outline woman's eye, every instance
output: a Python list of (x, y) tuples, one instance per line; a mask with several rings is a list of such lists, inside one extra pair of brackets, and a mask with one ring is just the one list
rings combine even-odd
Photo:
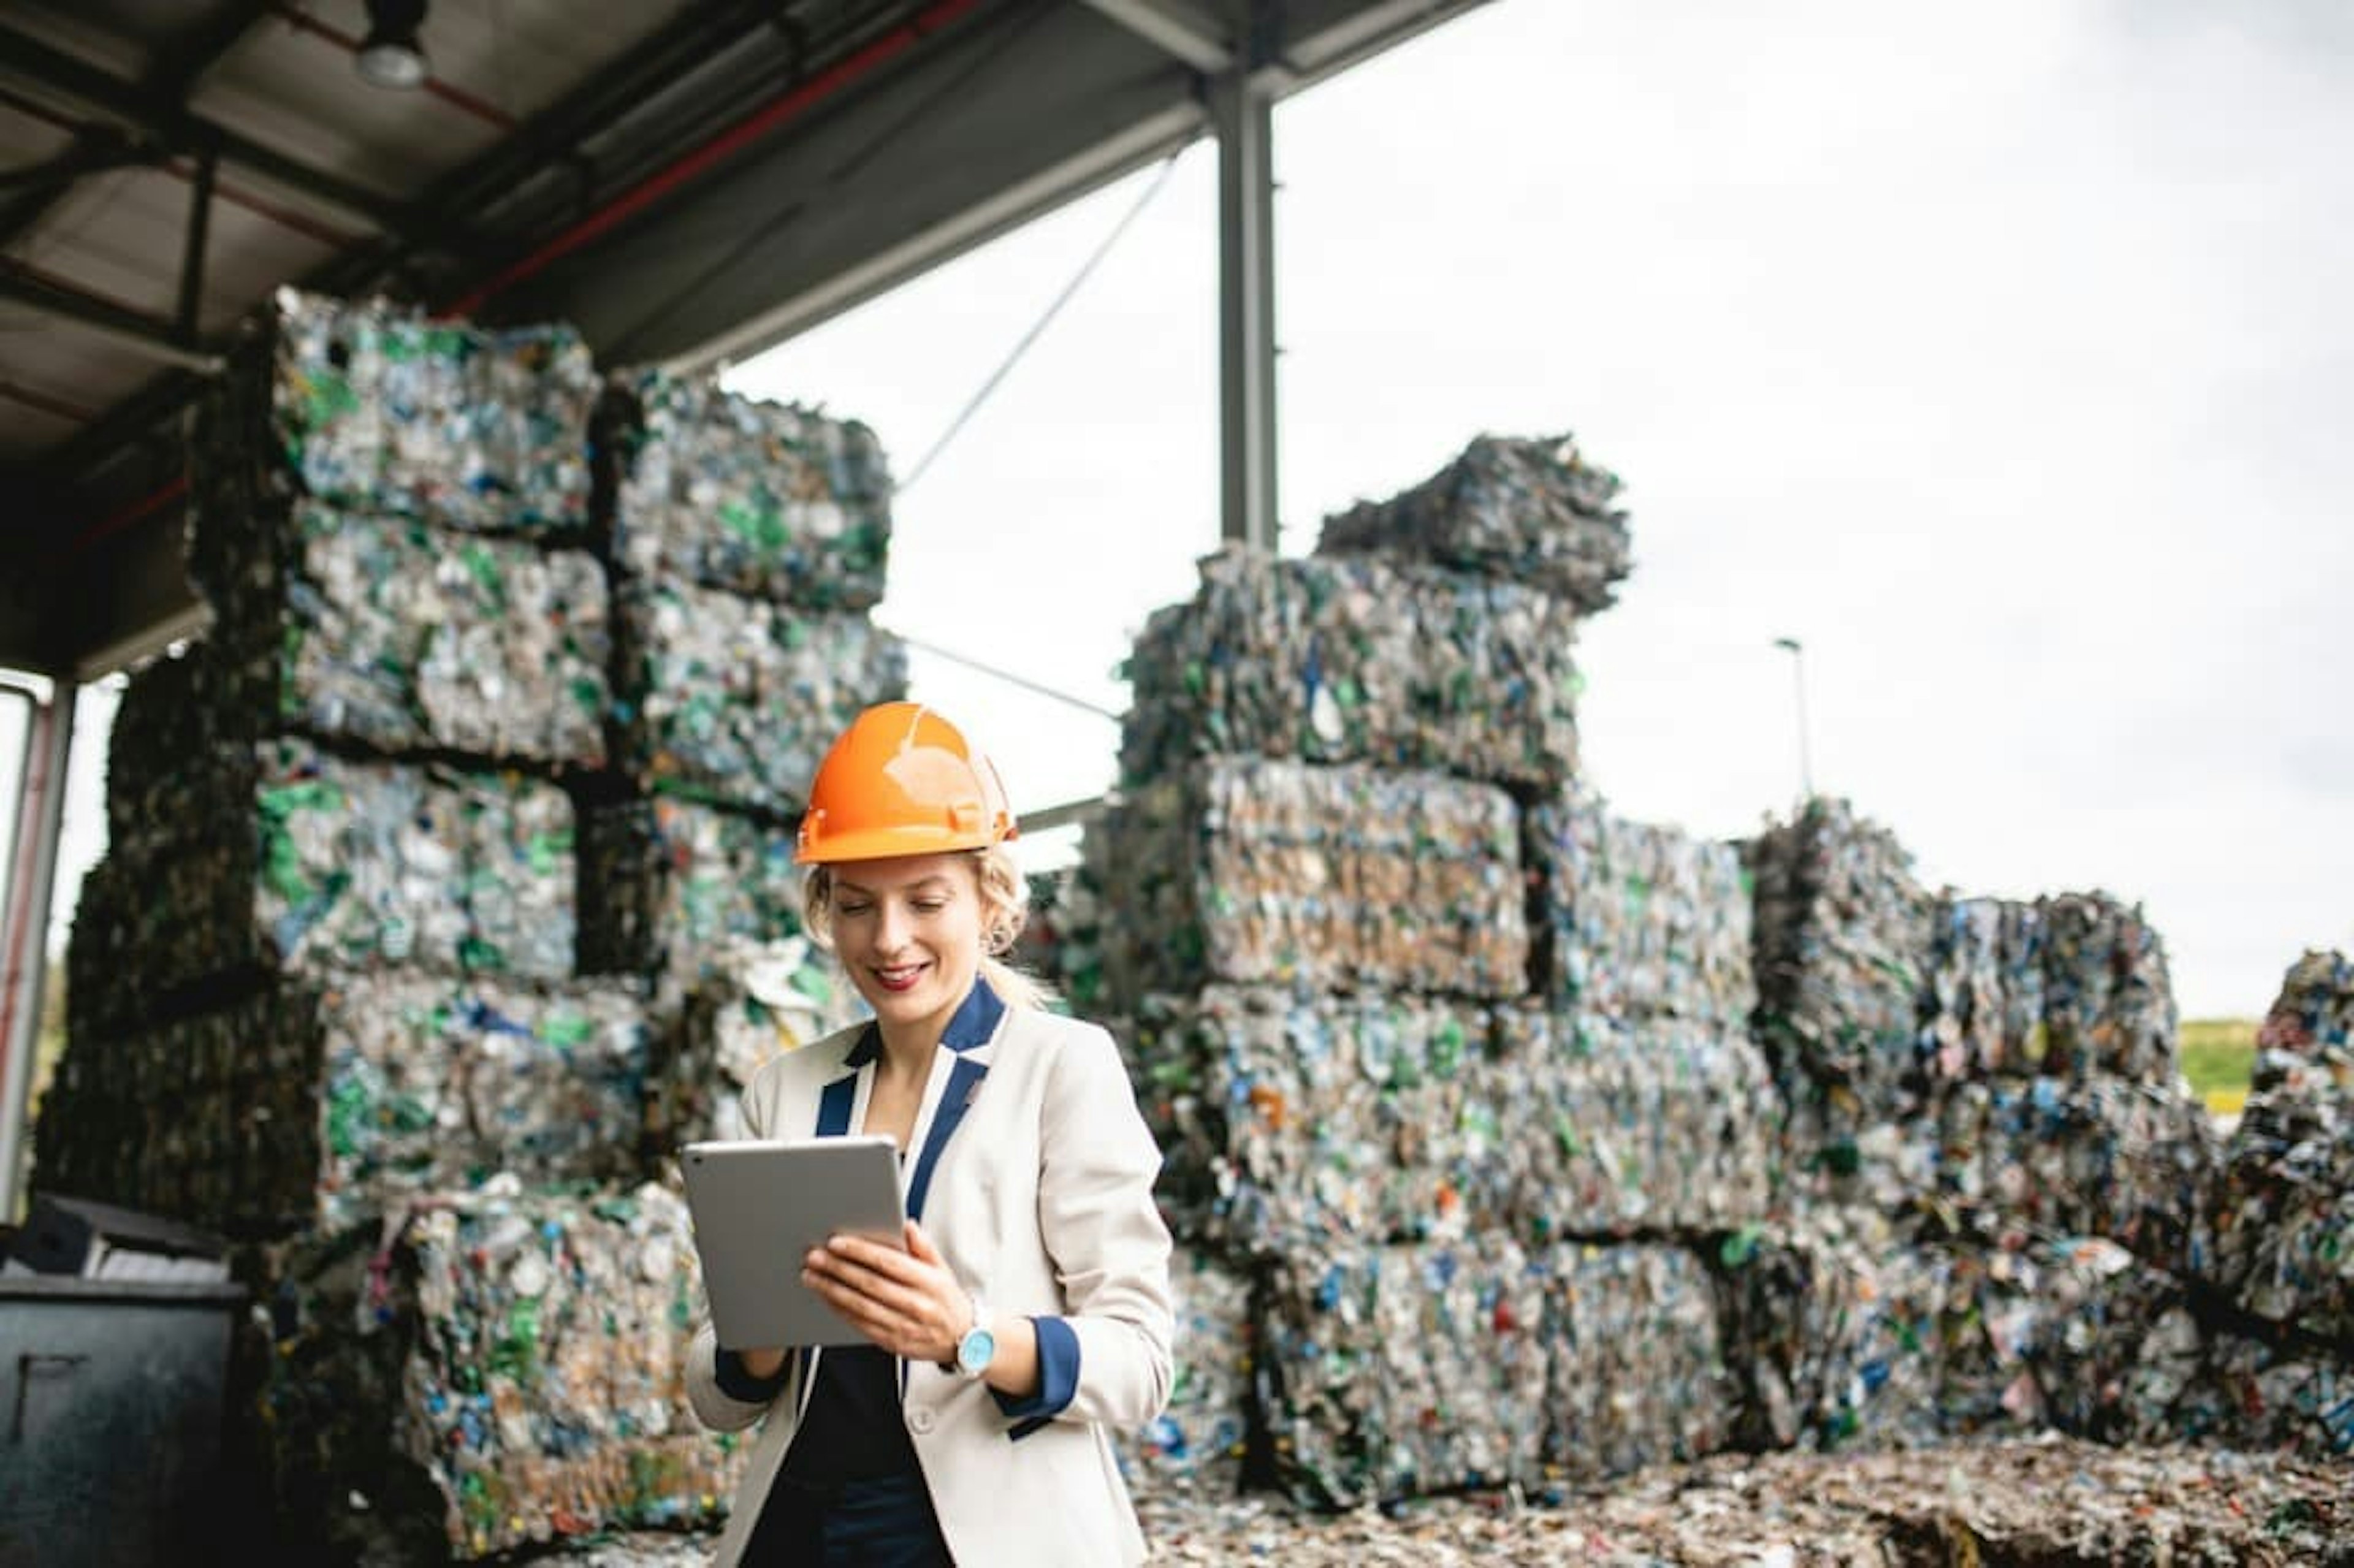
[(928, 915), (937, 914), (946, 907), (945, 901), (936, 900), (918, 900), (914, 902), (913, 906), (917, 912)]
[(841, 902), (835, 906), (836, 916), (854, 917), (863, 916), (868, 912), (871, 906), (864, 902)]

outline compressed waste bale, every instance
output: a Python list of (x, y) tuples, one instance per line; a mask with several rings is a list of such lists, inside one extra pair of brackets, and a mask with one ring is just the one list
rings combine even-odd
[[(1025, 919), (1004, 961), (1042, 985), (1066, 1008), (1071, 1005), (1065, 971), (1071, 968), (1100, 973), (1099, 959), (1079, 949), (1100, 941), (1100, 931), (1092, 916), (1092, 893), (1083, 897), (1075, 890), (1080, 868), (1076, 863), (1048, 872), (1029, 874), (1024, 877), (1027, 903)], [(1099, 980), (1088, 986), (1086, 1002), (1076, 1010), (1083, 1017), (1100, 1010), (1103, 1000)]]
[(779, 940), (801, 934), (803, 872), (794, 863), (795, 840), (792, 831), (758, 817), (671, 795), (585, 805), (580, 815), (580, 862), (584, 882), (598, 892), (581, 909), (580, 962), (587, 972), (635, 975), (656, 982), (666, 997), (700, 981), (719, 957), (738, 943)]
[(599, 399), (595, 424), (596, 494), (594, 507), (618, 569), (632, 576), (693, 584), (816, 609), (871, 609), (882, 598), (890, 536), (892, 481), (881, 445), (867, 426), (797, 406), (749, 398), (725, 391), (715, 379), (652, 371), (613, 378)]
[(1672, 1245), (1595, 1245), (1572, 1243), (1538, 1253), (1534, 1266), (1546, 1278), (1549, 1424), (1543, 1446), (1549, 1474), (1578, 1482), (1621, 1475), (1672, 1460), (1690, 1460), (1726, 1446), (1736, 1425), (1738, 1388), (1726, 1364), (1718, 1307), (1707, 1268), (1692, 1252)]
[(2140, 1083), (2170, 1085), (2177, 1074), (2178, 1016), (2161, 939), (2140, 913), (2103, 893), (2058, 895), (2039, 900), (2044, 965), (2043, 986), (2047, 1044), (2043, 1070), (2074, 1077), (2100, 1072)]
[(1944, 1152), (1939, 1105), (1893, 1116), (1871, 1107), (1851, 1085), (1820, 1082), (1800, 1073), (1779, 1086), (1782, 1092), (1784, 1173), (1790, 1192), (1817, 1202), (1859, 1205), (1892, 1214), (1916, 1209), (1936, 1192)]
[(2202, 1323), (2196, 1305), (2167, 1307), (2156, 1316), (2126, 1377), (2125, 1410), (2133, 1420), (2126, 1440), (2145, 1445), (2197, 1441), (2285, 1458), (2294, 1454), (2342, 1457), (2354, 1452), (2354, 1359), (2311, 1338), (2252, 1321), (2249, 1331)]
[(1465, 1003), (1373, 992), (1333, 996), (1220, 985), (1190, 996), (1153, 999), (1140, 1015), (1131, 1053), (1142, 1105), (1166, 1155), (1161, 1195), (1181, 1234), (1235, 1255), (1281, 1256), (1299, 1250), (1455, 1235), (1508, 1223), (1511, 1151), (1502, 1141), (1495, 1080), (1478, 1070), (1490, 1047), (1490, 1022), (1484, 1010)]
[(175, 779), (219, 738), (213, 721), (227, 702), (227, 678), (209, 656), (209, 642), (201, 639), (181, 645), (138, 666), (125, 680), (109, 734), (105, 760), (104, 796), (109, 844), (137, 839), (152, 841), (173, 825), (164, 815), (179, 804), (172, 793)]
[(1872, 1164), (1856, 1141), (1872, 1129), (1918, 1112), (1926, 1095), (1916, 1048), (1935, 919), (1935, 903), (1913, 877), (1910, 856), (1890, 832), (1857, 814), (1846, 800), (1815, 797), (1790, 821), (1773, 824), (1744, 849), (1755, 888), (1755, 974), (1760, 1000), (1754, 1030), (1791, 1110), (1789, 1162), (1794, 1172), (1822, 1177), (1821, 1196), (1846, 1197), (1840, 1187)]
[(1530, 588), (1363, 556), (1279, 558), (1236, 546), (1203, 558), (1196, 595), (1151, 615), (1127, 663), (1135, 701), (1124, 722), (1120, 777), (1130, 785), (1160, 778), (1198, 757), (1244, 753), (1325, 763), (1367, 762), (1397, 768), (1427, 768), (1539, 789), (1558, 788), (1576, 770), (1575, 611), (1566, 602)]
[(1935, 1191), (1939, 1205), (1975, 1230), (1998, 1234), (2009, 1230), (2109, 1238), (2155, 1266), (2181, 1274), (2190, 1267), (2192, 1239), (2203, 1224), (2219, 1142), (2204, 1104), (2180, 1089), (2105, 1076), (2068, 1082), (2047, 1078), (2005, 1079), (1956, 1086), (1940, 1104)]
[(1116, 801), (1089, 832), (1119, 878), (1122, 916), (1108, 929), (1103, 958), (1107, 997), (1119, 1006), (1150, 992), (1184, 991), (1209, 981), (1456, 992), (1477, 997), (1518, 996), (1527, 986), (1528, 945), (1517, 811), (1503, 790), (1436, 774), (1237, 758), (1207, 759)]
[(2198, 1271), (2255, 1319), (2304, 1331), (2336, 1344), (2349, 1361), (2354, 1361), (2354, 1047), (2331, 1044), (2301, 1055), (2274, 1054), (2262, 1087), (2251, 1094), (2221, 1155), (2197, 1254)]
[(1458, 1240), (1295, 1254), (1275, 1270), (1259, 1343), (1274, 1392), (1268, 1420), (1278, 1484), (1296, 1499), (1314, 1508), (1345, 1507), (1468, 1487), (1534, 1486), (1540, 1481), (1551, 1398), (1548, 1297), (1556, 1286), (1544, 1260), (1533, 1259), (1508, 1236), (1490, 1233)]
[(862, 615), (790, 610), (760, 599), (663, 580), (638, 582), (616, 593), (618, 658), (616, 682), (623, 764), (642, 789), (785, 816), (796, 815), (805, 804), (801, 795), (834, 738), (864, 707), (903, 695), (907, 682), (905, 645)]
[(2354, 1054), (2354, 959), (2339, 952), (2313, 949), (2305, 952), (2285, 975), (2280, 992), (2258, 1029), (2259, 1054), (2253, 1087), (2262, 1090), (2292, 1069), (2287, 1058), (2327, 1055), (2340, 1059)]
[(2258, 1337), (2210, 1331), (2204, 1346), (2202, 1374), (2178, 1409), (2199, 1436), (2245, 1450), (2343, 1456), (2354, 1454), (2354, 1358), (2300, 1338)]
[(1948, 1434), (1971, 1436), (2054, 1430), (2111, 1441), (2132, 1441), (2136, 1433), (2163, 1427), (2163, 1411), (2134, 1406), (2131, 1379), (2153, 1324), (2187, 1298), (2178, 1277), (2149, 1267), (2115, 1242), (2081, 1235), (2035, 1241), (2016, 1234), (1998, 1247), (1949, 1249), (1951, 1270), (1940, 1328), (1944, 1363), (1940, 1410)]
[(287, 729), (347, 739), (387, 752), (440, 751), (590, 768), (603, 764), (611, 652), (605, 570), (587, 551), (472, 535), (410, 518), (300, 502), (280, 527), (222, 519), (232, 537), (211, 546), (228, 575), (213, 590), (206, 688), (197, 695), (217, 735), (245, 739)]
[(1780, 1219), (1746, 1225), (1724, 1237), (1715, 1254), (1727, 1366), (1743, 1393), (1737, 1439), (1744, 1446), (1833, 1449), (1927, 1446), (1940, 1440), (1940, 1321), (1952, 1265), (1950, 1252), (1916, 1246), (1884, 1216), (1868, 1209), (1808, 1204)]
[(44, 1109), (40, 1159), (59, 1189), (180, 1218), (240, 1236), (279, 1235), (310, 1225), (340, 1225), (426, 1191), (462, 1191), (507, 1170), (538, 1181), (601, 1180), (633, 1169), (651, 1048), (642, 1003), (631, 989), (610, 983), (528, 983), (391, 968), (285, 978), (228, 1006), (125, 1037), (75, 1036), (59, 1068), (73, 1088), (68, 1100)]
[(1592, 1013), (1560, 1015), (1528, 1007), (1499, 1010), (1497, 1061), (1484, 1075), (1498, 1131), (1494, 1159), (1510, 1163), (1508, 1212), (1517, 1231), (1534, 1239), (1660, 1234), (1733, 1229), (1770, 1213), (1777, 1192), (1779, 1118), (1763, 1057), (1746, 1035), (1715, 1024), (1670, 1018), (1629, 1020)]
[(644, 1139), (649, 1163), (668, 1160), (688, 1141), (748, 1137), (739, 1097), (758, 1069), (772, 1056), (799, 1048), (870, 1014), (869, 1011), (831, 958), (815, 948), (809, 938), (796, 935), (766, 941), (730, 938), (716, 946), (670, 1021), (655, 1036), (646, 1090)]
[(598, 381), (586, 345), (574, 328), (557, 323), (489, 330), (379, 300), (347, 302), (281, 288), (211, 396), (201, 401), (191, 451), (192, 576), (217, 604), (237, 566), (216, 553), (244, 527), (267, 526), (299, 494), (354, 511), (421, 518), (451, 527), (549, 537), (585, 530), (589, 483), (586, 438)]
[(2200, 1237), (2199, 1274), (2225, 1292), (2241, 1309), (2267, 1324), (2296, 1326), (2336, 1344), (2354, 1361), (2354, 961), (2335, 951), (2311, 949), (2291, 965), (2260, 1029), (2252, 1092), (2221, 1155), (2207, 1228)]
[(1254, 1370), (1254, 1337), (1248, 1277), (1204, 1251), (1181, 1245), (1172, 1256), (1171, 1270), (1176, 1333), (1173, 1348), (1175, 1382), (1162, 1414), (1133, 1432), (1115, 1435), (1115, 1448), (1127, 1486), (1138, 1504), (1232, 1499), (1242, 1489)]
[(2050, 1049), (2044, 1017), (2044, 940), (2041, 905), (2026, 901), (1944, 897), (1937, 902), (1929, 961), (1927, 1018), (1921, 1044), (1925, 1067), (1934, 1084), (1977, 1081), (1999, 1075), (2040, 1073)]
[(280, 1523), (292, 1532), (296, 1561), (463, 1562), (620, 1529), (683, 1529), (715, 1524), (741, 1472), (748, 1444), (702, 1430), (684, 1399), (684, 1361), (699, 1291), (689, 1222), (682, 1200), (657, 1184), (576, 1195), (512, 1190), (425, 1197), (387, 1224), (318, 1234), (274, 1252), (261, 1273), (275, 1351), (264, 1392), (266, 1439)]
[(2031, 902), (1944, 896), (1936, 904), (1923, 1023), (1922, 1065), (1933, 1086), (2003, 1075), (2106, 1076), (2158, 1086), (2171, 1085), (2177, 1074), (2177, 1016), (2162, 942), (2137, 908), (2101, 893), (2052, 895)]
[(1753, 971), (1753, 897), (1737, 847), (1695, 839), (1675, 829), (1618, 819), (1591, 792), (1578, 791), (1542, 802), (1528, 813), (1532, 863), (1543, 887), (1549, 999), (1558, 1010), (1622, 1016), (1671, 1015), (1746, 1029), (1759, 1001)]
[[(1024, 924), (1006, 961), (1044, 987), (1052, 1006), (1087, 1019), (1129, 1016), (1144, 998), (1127, 997), (1116, 1006), (1107, 977), (1107, 952), (1118, 938), (1117, 921), (1106, 912), (1127, 907), (1132, 895), (1109, 853), (1110, 841), (1097, 820), (1080, 837), (1077, 860), (1066, 866), (1025, 876), (1030, 899)], [(1120, 885), (1121, 892), (1107, 896), (1106, 884)]]
[(229, 1029), (179, 1025), (169, 1048), (124, 1040), (72, 1035), (40, 1101), (32, 1131), (32, 1186), (36, 1191), (84, 1198), (220, 1231), (240, 1200), (236, 1103), (224, 1089), (226, 1059), (237, 1038)]
[(1324, 520), (1317, 548), (1320, 555), (1366, 552), (1413, 558), (1536, 587), (1591, 615), (1609, 607), (1632, 564), (1626, 514), (1611, 505), (1621, 486), (1617, 475), (1585, 461), (1571, 436), (1522, 439), (1481, 435), (1431, 478), (1384, 502), (1363, 502)]
[(574, 971), (575, 891), (572, 802), (559, 787), (514, 775), (345, 758), (296, 738), (213, 747), (153, 795), (153, 830), (110, 845), (111, 869), (85, 891), (69, 955), (69, 1014), (77, 1030), (126, 1028), (154, 1016), (164, 1000), (211, 980), (385, 963), (561, 980)]

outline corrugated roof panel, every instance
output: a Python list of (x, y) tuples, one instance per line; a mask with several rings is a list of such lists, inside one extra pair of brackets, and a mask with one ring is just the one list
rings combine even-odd
[(14, 250), (16, 257), (82, 291), (130, 309), (168, 320), (176, 310), (181, 260), (190, 199), (188, 184), (160, 170), (139, 168), (81, 180), (52, 210), (43, 226)]
[(260, 27), (205, 79), (190, 101), (195, 111), (310, 165), (394, 197), (411, 196), (429, 183), (433, 175), (493, 146), (510, 132), (513, 123), (503, 116), (496, 124), (429, 91), (390, 90), (372, 86), (355, 76), (349, 49), (327, 38), (272, 21)]

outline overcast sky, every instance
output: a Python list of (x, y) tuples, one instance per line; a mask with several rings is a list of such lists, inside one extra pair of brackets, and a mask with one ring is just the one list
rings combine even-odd
[[(1927, 883), (2004, 896), (2098, 887), (2143, 903), (2166, 939), (2186, 1015), (2261, 1013), (2303, 948), (2354, 948), (2354, 9), (2332, 3), (2005, 0), (1967, 7), (1501, 0), (1282, 105), (1276, 119), (1282, 547), (1308, 551), (1325, 514), (1424, 479), (1476, 435), (1569, 432), (1627, 483), (1636, 570), (1581, 640), (1586, 772), (1618, 813), (1713, 835), (1749, 834), (1799, 791), (1795, 669), (1774, 638), (1802, 639), (1813, 782), (1895, 831)], [(1187, 152), (1100, 268), (898, 507), (885, 621), (910, 637), (1025, 674), (1114, 712), (1128, 701), (1113, 672), (1150, 609), (1186, 597), (1218, 530), (1214, 149)], [(866, 419), (906, 475), (1157, 175), (1148, 170), (737, 369), (731, 384)], [(1117, 724), (919, 653), (916, 684), (994, 744), (1021, 806), (1092, 795), (1113, 779)], [(99, 747), (84, 745), (68, 862), (91, 854)]]
[[(2330, 4), (1735, 5), (1501, 0), (1284, 104), (1276, 118), (1282, 547), (1306, 552), (1325, 514), (1422, 480), (1475, 435), (1568, 432), (1626, 480), (1636, 571), (1582, 640), (1586, 771), (1620, 814), (1734, 836), (1787, 809), (1800, 784), (1793, 662), (1772, 640), (1802, 639), (1814, 780), (1896, 832), (1929, 884), (2005, 896), (2098, 887), (2143, 903), (2167, 941), (2188, 1013), (2261, 1013), (2306, 946), (2354, 947), (2354, 8)], [(1215, 158), (1193, 148), (1082, 291), (898, 507), (886, 621), (903, 632), (1122, 709), (1112, 671), (1151, 608), (1185, 597), (1217, 532)], [(739, 368), (734, 385), (864, 418), (907, 472), (1151, 180), (1149, 171)], [(919, 655), (917, 689), (991, 733), (1023, 805), (1087, 795), (1111, 779), (1117, 726)]]

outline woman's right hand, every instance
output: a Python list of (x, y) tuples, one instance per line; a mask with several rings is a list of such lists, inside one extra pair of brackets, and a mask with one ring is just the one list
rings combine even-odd
[(772, 1377), (783, 1364), (786, 1352), (782, 1348), (759, 1348), (744, 1350), (737, 1352), (747, 1373), (756, 1379), (763, 1380)]

